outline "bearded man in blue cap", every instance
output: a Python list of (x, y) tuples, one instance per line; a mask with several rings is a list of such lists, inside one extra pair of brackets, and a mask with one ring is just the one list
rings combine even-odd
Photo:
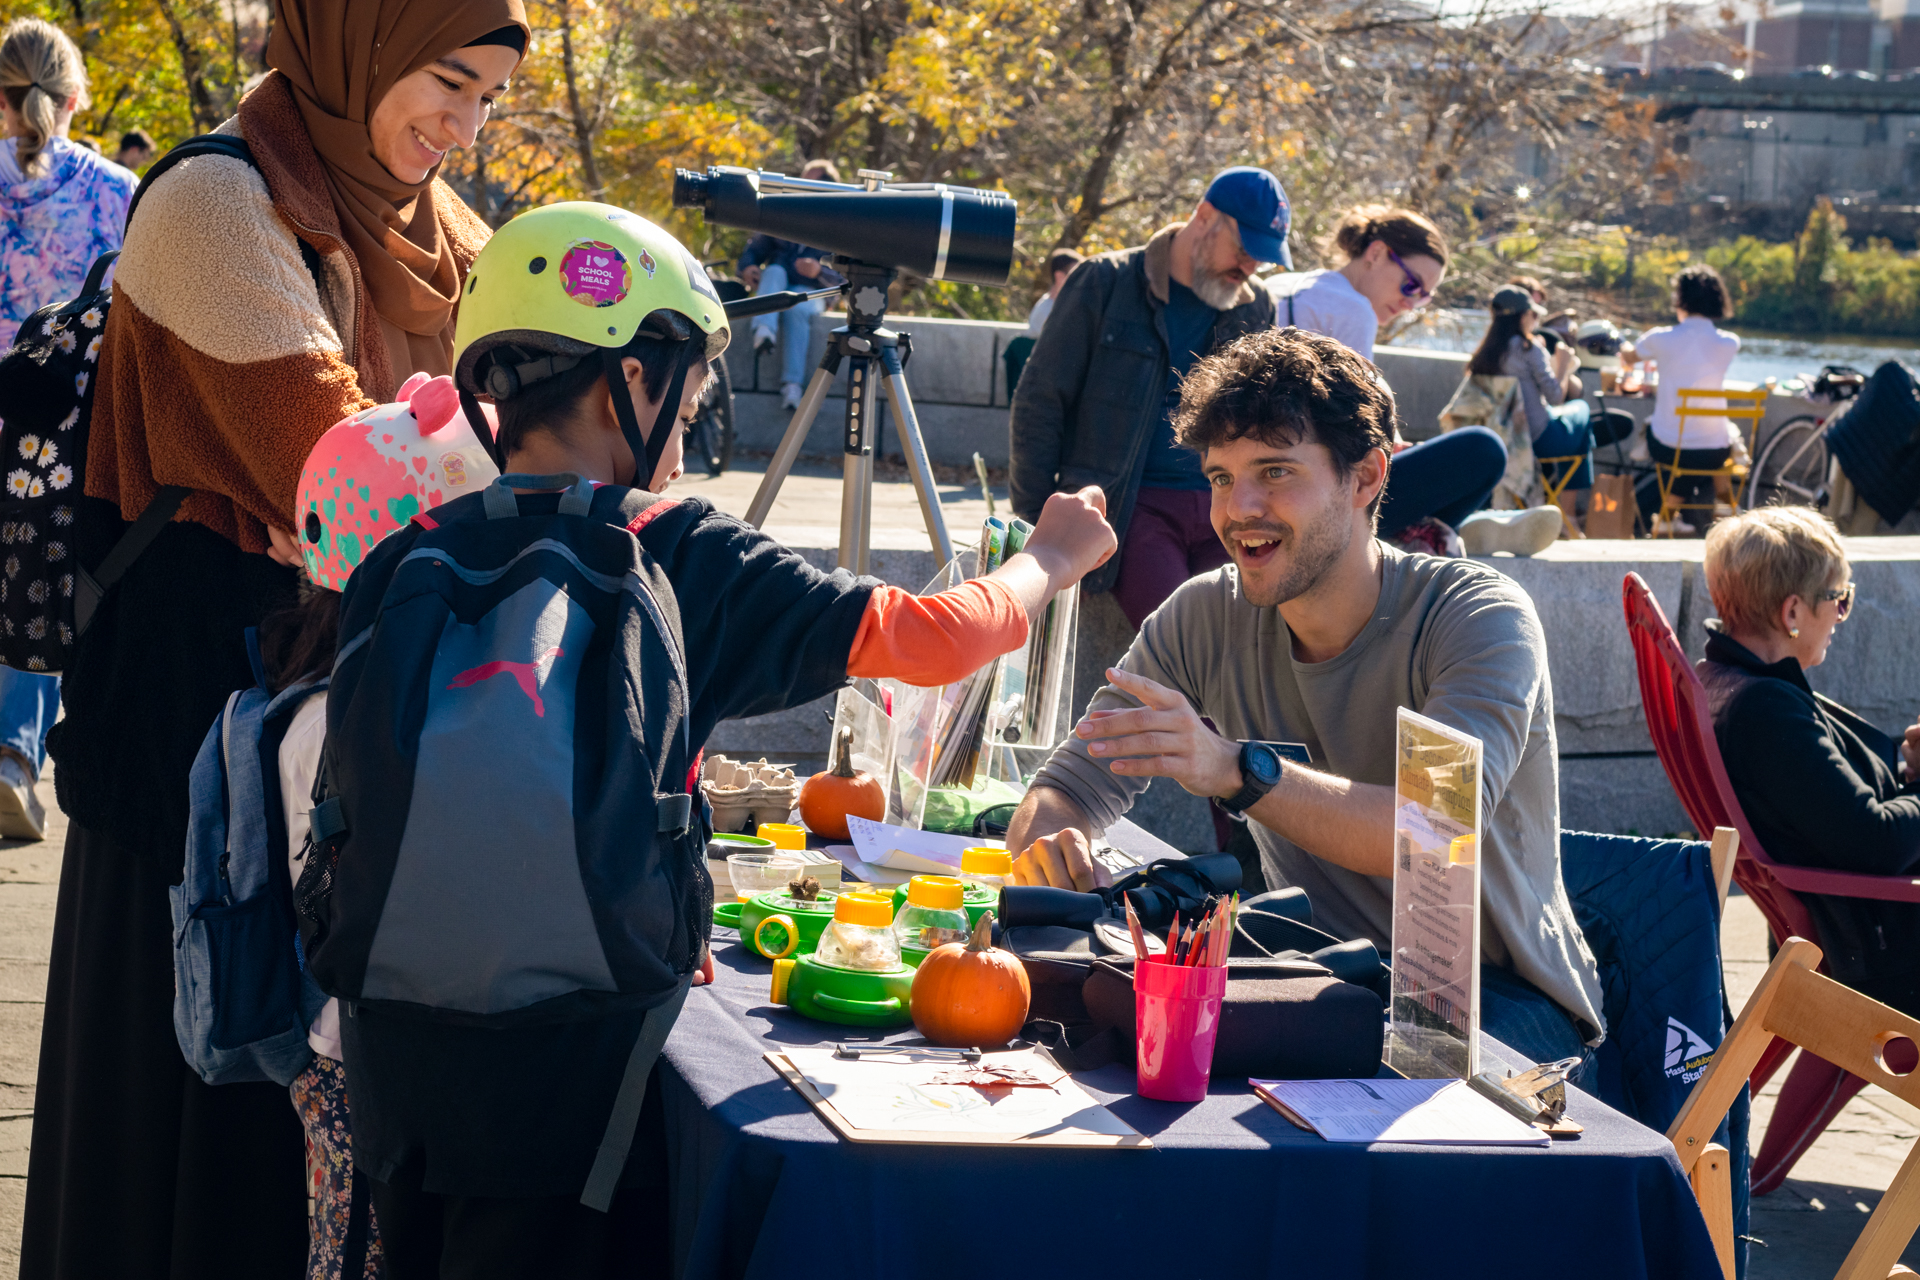
[(1263, 169), (1235, 166), (1216, 176), (1190, 219), (1161, 229), (1145, 245), (1089, 258), (1065, 282), (1017, 386), (1010, 417), (1012, 505), (1020, 516), (1033, 521), (1050, 494), (1098, 483), (1105, 493), (1109, 518), (1122, 543), (1120, 553), (1082, 580), (1084, 590), (1112, 593), (1135, 628), (1189, 577), (1218, 568), (1229, 558), (1210, 522), (1208, 488), (1197, 453), (1176, 444), (1172, 424), (1182, 378), (1198, 359), (1275, 323), (1275, 302), (1250, 279), (1262, 263), (1289, 266), (1290, 207), (1279, 180)]

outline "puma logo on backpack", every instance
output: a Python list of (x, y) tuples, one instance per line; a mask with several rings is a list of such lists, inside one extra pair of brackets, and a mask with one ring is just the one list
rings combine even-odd
[[(613, 485), (595, 490), (571, 477), (513, 477), (443, 506), (382, 542), (349, 580), (342, 604), (339, 655), (332, 678), (314, 841), (298, 894), (313, 974), (328, 992), (348, 1000), (391, 1003), (426, 1016), (491, 1027), (656, 1006), (673, 999), (703, 955), (712, 917), (704, 806), (682, 789), (692, 761), (678, 611), (671, 584), (629, 530), (666, 499)], [(549, 488), (568, 483), (556, 511), (551, 497), (516, 498), (512, 488)]]

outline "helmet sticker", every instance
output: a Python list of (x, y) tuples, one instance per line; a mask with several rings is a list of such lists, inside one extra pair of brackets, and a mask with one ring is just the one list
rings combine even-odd
[(638, 259), (638, 263), (646, 273), (650, 280), (655, 276), (657, 264), (649, 252), (643, 249)]
[(721, 305), (721, 300), (705, 269), (684, 246), (679, 246), (688, 275), (689, 285), (696, 291), (711, 300), (717, 305)]
[(579, 241), (570, 247), (562, 260), (559, 275), (565, 292), (578, 303), (593, 307), (612, 306), (624, 300), (632, 286), (632, 269), (617, 249), (600, 241)]

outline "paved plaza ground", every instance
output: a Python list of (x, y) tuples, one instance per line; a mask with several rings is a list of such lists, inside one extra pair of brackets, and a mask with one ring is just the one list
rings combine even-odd
[[(1752, 1280), (1819, 1280), (1832, 1275), (1920, 1133), (1920, 1111), (1870, 1086), (1813, 1146), (1782, 1190), (1754, 1203)], [(0, 1280), (13, 1280), (17, 1268), (40, 1027), (65, 818), (53, 810), (46, 842), (0, 842)], [(1724, 961), (1736, 1011), (1766, 969), (1766, 929), (1753, 903), (1736, 893), (1729, 901), (1723, 929)], [(837, 526), (838, 477), (829, 467), (808, 465), (785, 487), (769, 528)], [(920, 515), (909, 485), (882, 484), (875, 494), (875, 526), (897, 536), (920, 527)], [(744, 512), (759, 475), (740, 470), (716, 480), (688, 480), (681, 489), (708, 497), (725, 511)], [(941, 484), (942, 501), (957, 540), (985, 514), (978, 485)], [(1756, 1102), (1756, 1146), (1784, 1070)], [(1904, 1261), (1920, 1269), (1920, 1247), (1909, 1247)], [(53, 803), (50, 777), (41, 787), (42, 800)], [(1578, 1212), (1578, 1206), (1558, 1206), (1554, 1211)]]

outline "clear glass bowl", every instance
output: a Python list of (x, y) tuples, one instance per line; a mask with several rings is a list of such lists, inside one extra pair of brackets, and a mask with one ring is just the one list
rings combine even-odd
[(806, 864), (790, 851), (778, 850), (772, 852), (731, 853), (726, 860), (729, 877), (735, 896), (744, 903), (762, 892), (784, 890)]

